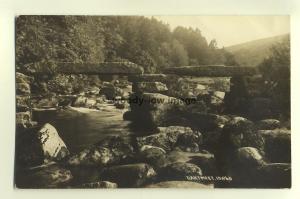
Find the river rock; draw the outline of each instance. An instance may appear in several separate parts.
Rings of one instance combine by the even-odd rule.
[[[57,107],[59,102],[58,103],[58,99],[55,97],[50,97],[48,98],[44,98],[40,100],[39,100],[33,104],[34,106],[34,108],[50,108]]]
[[[31,93],[31,89],[29,84],[27,83],[16,83],[16,93],[19,95],[29,95]]]
[[[195,127],[201,131],[211,131],[219,129],[224,127],[223,126],[229,121],[229,118],[225,116],[215,114],[211,113],[186,113],[185,115],[191,125]]]
[[[129,103],[127,101],[120,99],[116,99],[114,103],[115,107],[119,109],[128,109],[129,107]]]
[[[196,165],[191,163],[175,162],[170,164],[169,164],[161,169],[159,171],[159,178],[167,180],[187,180],[187,177],[190,176],[202,176],[202,170]]]
[[[267,164],[263,166],[258,169],[258,177],[256,186],[258,187],[267,188],[290,188],[291,186],[291,164],[287,163],[270,163],[272,164]]]
[[[271,161],[272,162],[285,162],[290,163],[291,161],[291,134],[290,130],[284,129],[276,129],[272,130],[261,130],[257,132],[262,135],[264,139],[265,143],[265,150],[267,159]]]
[[[29,84],[33,81],[33,77],[31,77],[19,72],[16,72],[16,83],[25,83]]]
[[[156,172],[154,170],[150,165],[143,163],[139,163],[135,164],[132,164],[115,166],[107,168],[106,168],[102,171],[101,176],[102,179],[117,183],[120,187],[139,187],[141,186],[151,179],[156,176]]]
[[[73,102],[72,106],[77,107],[84,107],[86,103],[87,97],[81,96],[77,97],[77,99]]]
[[[247,167],[256,167],[264,165],[265,163],[262,156],[256,148],[250,147],[243,147],[238,149],[236,155],[237,159],[237,163],[242,167],[244,168]]]
[[[117,96],[122,96],[124,95],[124,91],[122,89],[115,86],[111,83],[107,82],[105,82],[103,86],[100,90],[99,94],[101,95],[105,95],[107,99],[113,100],[111,99],[113,99]]]
[[[42,145],[42,147],[45,158],[49,159],[60,160],[69,154],[69,152],[64,142],[60,137],[57,131],[51,124],[47,123],[39,130],[37,135],[39,140]]]
[[[213,184],[207,185],[195,182],[187,181],[165,181],[157,183],[154,184],[146,185],[145,188],[214,188]]]
[[[20,112],[16,113],[16,125],[22,127],[26,128],[30,126],[31,120],[31,115],[30,111],[25,111],[27,112]]]
[[[183,134],[180,134],[177,139],[176,146],[177,147],[184,151],[189,152],[198,152],[200,148],[200,147],[203,143],[203,139],[202,134],[198,131],[193,131],[191,134],[191,132]]]
[[[31,105],[30,104],[30,97],[28,96],[16,96],[16,111],[19,112],[24,112],[29,111]]]
[[[123,160],[130,159],[134,156],[134,149],[133,144],[134,146],[133,140],[130,136],[126,136],[124,135],[120,136],[116,135],[111,135],[113,136],[109,136],[95,144],[95,146],[102,147],[104,147],[110,150],[113,155],[114,158],[114,162],[118,162]]]
[[[27,169],[22,171],[16,175],[16,184],[17,188],[63,188],[68,186],[70,182],[73,178],[72,174],[69,170],[59,167],[61,166],[55,165],[50,165],[48,166],[44,166],[32,169]]]
[[[117,184],[112,182],[106,181],[99,181],[97,182],[85,183],[78,186],[76,187],[81,188],[117,188],[118,186]]]
[[[185,147],[190,147],[191,143],[187,143],[187,141],[190,137],[193,141],[196,141],[191,144],[197,144],[198,146],[202,144],[201,134],[200,132],[196,133],[193,132],[190,127],[174,126],[171,126],[167,127],[158,127],[157,133],[152,135],[141,137],[137,137],[137,143],[140,148],[144,145],[149,145],[159,147],[165,150],[166,151],[171,151],[174,147],[178,146]],[[185,145],[186,143],[190,146]],[[177,138],[181,137],[179,140]]]
[[[251,187],[256,187],[257,182],[258,178],[258,169],[266,164],[262,156],[256,148],[250,147],[242,147],[237,150],[232,156],[232,157],[227,158],[231,161],[229,161],[226,175],[227,175],[232,177],[232,181],[231,183],[233,187],[238,187],[242,188]]]
[[[280,125],[281,125],[279,120],[273,119],[264,119],[266,120],[261,120],[256,123],[256,125],[257,129],[262,130],[272,130],[280,127]]]
[[[244,147],[253,147],[257,149],[262,156],[264,156],[264,140],[262,136],[255,130],[253,122],[250,121],[245,118],[239,117],[233,117],[230,121],[225,124],[222,130],[221,135],[219,139],[219,142],[214,152],[219,170],[222,175],[229,175],[228,172],[231,171],[235,174],[239,172],[239,170],[235,168],[231,168],[238,164],[235,163],[236,159],[236,152],[239,148]],[[243,176],[235,180],[237,183],[242,183],[248,176],[249,175]],[[237,181],[241,178],[241,182]],[[249,184],[251,182],[248,180]]]
[[[220,91],[216,91],[214,92],[213,93],[211,98],[211,102],[209,102],[213,105],[218,106],[222,104],[225,96],[225,92]]]
[[[159,93],[164,92],[168,90],[167,86],[163,83],[155,81],[156,82],[138,82],[133,84],[133,92],[144,92],[155,93]]]
[[[75,107],[82,107],[91,108],[95,107],[97,103],[96,99],[83,96],[79,96],[73,103],[72,105]]]
[[[254,130],[254,126],[253,122],[242,117],[235,117],[232,119],[224,125],[222,134],[222,138],[220,140],[220,144],[224,144],[224,147],[230,149],[228,150],[234,149],[232,150],[237,149],[241,147],[245,147],[245,146],[257,148],[260,152],[262,152],[264,147],[264,141],[262,136]]]
[[[113,155],[109,149],[102,147],[91,147],[86,149],[85,149],[77,154],[76,154],[72,156],[68,159],[68,164],[72,166],[104,166],[113,162],[115,160],[114,159]]]
[[[157,93],[144,93],[140,95],[135,94],[131,96],[129,101],[130,103],[130,107],[134,114],[134,120],[136,124],[140,124],[144,128],[148,127],[150,128],[154,128],[158,126],[169,126],[176,123],[178,126],[178,123],[182,118],[180,114],[180,110],[184,107],[184,102],[177,98],[171,97]]]
[[[29,129],[28,132],[24,133],[17,138],[17,159],[21,165],[25,165],[32,166],[45,163],[52,160],[57,161],[61,160],[66,157],[69,153],[68,149],[63,141],[60,137],[56,129],[51,125],[51,124],[47,123],[38,129]]]
[[[92,98],[87,98],[86,102],[85,107],[90,108],[94,108],[97,102],[96,103],[96,99]]]
[[[100,88],[99,88],[95,86],[88,88],[89,89],[85,92],[89,95],[98,95],[100,91]]]
[[[58,102],[58,106],[66,107],[67,106],[71,106],[72,102],[78,97],[75,95],[59,95],[57,96]]]
[[[148,163],[149,164],[155,168],[161,167],[165,165],[166,163],[166,152],[164,149],[157,147],[148,145],[144,145],[140,150],[138,156],[139,154],[139,158],[138,159],[142,162]]]
[[[167,155],[166,160],[167,164],[170,163],[178,162],[185,163],[191,163],[196,165],[200,168],[201,168],[203,174],[206,175],[216,175],[216,164],[214,155],[206,151],[203,151],[195,153],[178,151],[172,151]]]
[[[110,136],[88,148],[83,150],[80,152],[72,156],[68,160],[68,164],[72,166],[87,166],[102,167],[108,165],[117,164],[124,160],[133,157],[133,147],[130,142],[129,138],[118,136]]]

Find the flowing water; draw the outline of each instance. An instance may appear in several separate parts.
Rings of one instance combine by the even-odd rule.
[[[37,121],[40,124],[49,123],[55,127],[67,146],[71,153],[75,153],[80,151],[90,145],[95,143],[100,140],[101,140],[110,135],[126,135],[130,134],[129,123],[131,122],[123,120],[123,114],[126,110],[117,109],[111,104],[104,104],[102,110],[96,110],[85,108],[70,108],[59,110],[51,110],[33,111],[33,120]]]

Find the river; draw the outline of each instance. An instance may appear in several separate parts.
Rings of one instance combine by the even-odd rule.
[[[129,127],[130,123],[129,121],[123,121],[123,113],[127,110],[116,109],[114,105],[110,104],[104,104],[102,109],[98,110],[85,108],[79,108],[69,107],[65,109],[59,110],[43,110],[33,111],[33,120],[38,122],[39,124],[50,123],[55,127],[67,146],[70,152],[73,153],[79,152],[88,146],[95,143],[100,140],[101,140],[110,135],[129,135],[130,131]]]

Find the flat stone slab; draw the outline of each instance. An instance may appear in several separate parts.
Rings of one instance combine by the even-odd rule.
[[[134,63],[130,62],[104,62],[100,63],[56,63],[57,65],[58,66],[52,69],[45,67],[38,67],[31,73],[43,73],[47,74],[51,73],[72,74],[83,74],[94,75],[92,74],[99,75],[125,75],[138,74],[142,74],[144,71],[142,67]]]
[[[173,80],[177,80],[179,77],[175,75],[157,74],[142,74],[138,75],[133,75],[128,77],[128,81],[133,82],[158,82],[167,83]]]
[[[165,74],[171,74],[187,76],[197,76],[202,77],[200,76],[213,77],[222,77],[243,76],[249,76],[257,74],[257,69],[254,67],[243,67],[233,66],[213,65],[206,65],[204,66],[188,66],[176,67],[166,68],[164,71]]]

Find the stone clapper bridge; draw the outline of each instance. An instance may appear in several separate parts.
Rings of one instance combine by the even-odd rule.
[[[143,68],[143,67],[131,62],[114,62],[92,63],[66,63],[56,63],[56,67],[53,71],[50,67],[36,68],[32,75],[53,74],[53,73],[70,75],[74,74],[97,75],[114,80],[124,76],[128,77],[128,81],[132,83],[132,88],[133,94],[140,93],[145,93],[144,97],[147,98],[153,93],[156,97],[161,98],[170,97],[165,92],[161,92],[154,89],[154,90],[141,89],[141,87],[146,86],[142,83],[154,84],[159,86],[167,84],[168,86],[173,84],[175,79],[176,80],[181,77],[212,78],[236,78],[241,79],[258,74],[257,68],[256,67],[213,65],[191,66],[172,67],[164,69],[161,74],[145,74]],[[229,92],[231,89],[225,89],[221,92]],[[131,107],[133,112],[133,107]]]

